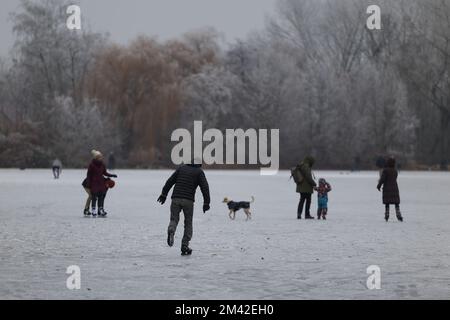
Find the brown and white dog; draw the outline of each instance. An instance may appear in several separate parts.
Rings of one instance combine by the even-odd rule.
[[[228,198],[224,198],[223,203],[226,203],[230,211],[229,210],[229,215],[230,219],[235,220],[236,212],[240,210],[241,209],[243,209],[246,215],[246,221],[247,221],[252,218],[252,215],[250,211],[250,204],[254,202],[254,198],[252,195],[252,200],[249,202],[243,202],[245,201],[239,202],[235,202]]]

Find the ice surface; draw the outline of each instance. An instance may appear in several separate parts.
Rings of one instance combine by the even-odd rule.
[[[81,217],[86,195],[81,185],[85,172],[80,170],[64,170],[60,180],[54,180],[50,170],[0,170],[0,299],[325,299],[448,299],[450,295],[450,173],[401,173],[399,179],[405,223],[397,222],[394,215],[389,223],[385,223],[381,195],[376,189],[377,172],[316,172],[316,177],[326,177],[334,188],[330,196],[328,221],[296,221],[298,196],[287,171],[275,176],[260,176],[258,171],[206,171],[210,184],[213,209],[205,215],[201,212],[202,198],[198,190],[194,222],[193,257],[181,257],[179,247],[183,228],[181,223],[177,233],[175,247],[169,248],[166,243],[166,230],[169,219],[169,203],[162,207],[155,201],[170,171],[146,171],[118,170],[117,186],[109,193],[106,200],[109,219],[87,219]],[[257,200],[252,206],[253,220],[246,223],[242,210],[235,221],[229,221],[227,208],[221,201],[226,196],[236,200],[248,200],[253,195]],[[66,267],[77,264],[81,269],[81,290],[67,290],[66,285]],[[381,269],[381,290],[368,290],[366,268],[377,264]],[[314,197],[313,210],[317,207]]]

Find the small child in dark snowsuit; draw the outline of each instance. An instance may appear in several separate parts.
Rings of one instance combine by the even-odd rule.
[[[315,187],[315,189],[318,193],[318,207],[317,214],[319,221],[322,217],[324,221],[325,220],[328,212],[328,193],[332,190],[331,186],[325,179],[321,178],[320,180],[319,178],[319,183],[318,187]]]

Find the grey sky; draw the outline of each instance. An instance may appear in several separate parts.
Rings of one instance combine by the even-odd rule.
[[[83,18],[88,21],[93,30],[101,32],[109,32],[113,41],[125,44],[139,34],[155,35],[164,40],[169,38],[176,37],[185,32],[211,25],[224,34],[227,41],[232,41],[237,38],[243,37],[250,32],[263,27],[265,16],[273,12],[277,0],[80,0]],[[5,56],[12,45],[13,39],[9,17],[10,12],[16,10],[20,2],[19,0],[0,0],[0,55]]]

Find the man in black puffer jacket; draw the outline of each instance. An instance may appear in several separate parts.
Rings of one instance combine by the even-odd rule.
[[[174,190],[172,194],[171,213],[170,223],[168,229],[168,237],[167,241],[169,246],[173,246],[174,242],[174,236],[180,217],[181,210],[183,210],[185,219],[184,226],[184,235],[182,240],[181,255],[192,255],[192,251],[189,247],[189,243],[192,237],[193,231],[193,213],[196,189],[199,185],[204,199],[203,212],[206,213],[210,208],[210,196],[208,183],[205,175],[200,165],[193,165],[184,165],[177,169],[167,181],[162,190],[162,193],[158,200],[162,205],[165,203],[169,190],[175,185]]]

